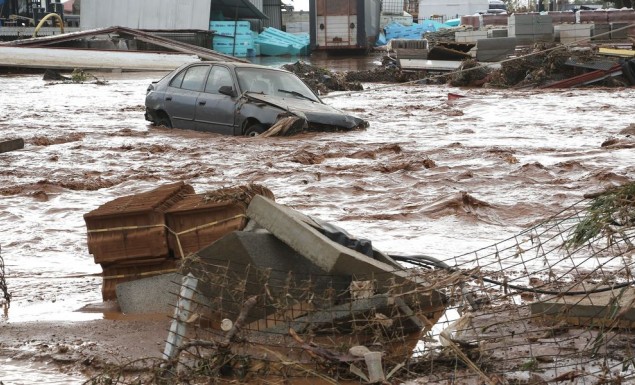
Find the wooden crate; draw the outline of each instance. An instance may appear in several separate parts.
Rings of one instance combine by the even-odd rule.
[[[110,264],[127,260],[167,259],[169,255],[164,216],[165,211],[188,195],[194,193],[192,186],[180,182],[172,184],[165,185],[151,191],[115,199],[84,215],[88,233],[88,251],[93,254],[95,263]]]

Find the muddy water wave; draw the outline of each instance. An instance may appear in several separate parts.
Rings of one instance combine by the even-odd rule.
[[[100,301],[100,280],[92,275],[101,272],[87,250],[83,214],[119,196],[145,191],[164,183],[184,180],[200,192],[251,182],[265,185],[275,193],[277,201],[342,226],[351,233],[371,239],[378,248],[394,254],[423,253],[443,258],[468,252],[505,238],[581,199],[583,195],[634,179],[633,149],[628,146],[601,146],[612,138],[629,144],[627,129],[633,121],[633,89],[604,89],[548,91],[463,90],[442,86],[403,86],[326,99],[327,103],[370,120],[369,130],[343,133],[307,133],[292,137],[249,139],[149,126],[143,117],[143,101],[148,83],[162,75],[148,74],[110,76],[106,85],[45,83],[39,76],[0,77],[4,95],[0,100],[0,139],[22,137],[27,142],[24,150],[0,154],[0,243],[14,300],[6,322],[52,317],[51,305],[68,320],[83,303]],[[462,94],[466,97],[449,102],[449,92]]]

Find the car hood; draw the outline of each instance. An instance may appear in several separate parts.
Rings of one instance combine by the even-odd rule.
[[[368,122],[360,118],[345,113],[333,107],[319,102],[315,102],[291,96],[289,97],[282,97],[260,94],[249,93],[245,94],[248,98],[260,101],[279,108],[304,118],[311,124],[334,126],[339,128],[350,129],[360,127],[364,128],[368,126]]]

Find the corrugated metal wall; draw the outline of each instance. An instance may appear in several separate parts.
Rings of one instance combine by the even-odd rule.
[[[254,29],[259,30],[265,27],[271,27],[279,29],[282,29],[282,20],[281,5],[282,5],[280,0],[249,0],[250,2],[266,15],[270,18],[267,20],[250,20],[254,26]]]
[[[141,29],[209,29],[210,5],[210,0],[137,0],[133,1],[125,0],[83,0],[81,8],[81,30],[117,26]]]
[[[248,0],[261,11],[263,11],[263,0]]]
[[[269,17],[269,19],[263,21],[265,27],[271,27],[279,29],[282,29],[282,25],[281,0],[263,0],[263,13]]]

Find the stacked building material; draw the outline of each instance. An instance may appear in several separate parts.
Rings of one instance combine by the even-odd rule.
[[[181,258],[195,252],[235,230],[241,230],[246,224],[245,214],[248,204],[255,195],[263,195],[273,200],[273,193],[266,188],[258,185],[250,185],[220,189],[206,194],[195,195],[192,186],[180,182],[163,186],[150,191],[115,199],[84,215],[88,233],[88,248],[96,263],[101,264],[103,272],[102,296],[104,300],[116,299],[116,286],[120,283],[169,272],[179,267]]]
[[[387,42],[393,39],[413,39],[417,40],[422,38],[425,33],[432,32],[448,27],[443,24],[432,20],[424,20],[420,23],[412,23],[409,27],[395,22],[390,23],[383,28]]]
[[[509,30],[509,37],[516,37],[518,45],[528,45],[538,41],[547,42],[553,41],[553,28],[551,16],[537,13],[525,13],[521,14],[512,14],[509,18],[509,22],[508,26]]]
[[[607,13],[607,18],[608,22],[611,26],[611,39],[616,40],[631,38],[635,38],[635,9],[620,9],[618,10],[609,10]],[[619,29],[628,26],[626,25],[630,25],[629,29],[619,30]],[[615,31],[615,37],[613,37],[613,31]],[[622,37],[625,31],[626,37]]]
[[[116,284],[133,278],[141,273],[150,274],[154,271],[162,271],[173,265],[167,242],[167,230],[165,226],[165,212],[173,205],[189,194],[195,193],[193,187],[180,182],[163,186],[148,192],[122,197],[106,203],[94,210],[84,215],[88,233],[88,250],[94,257],[95,263],[101,264],[104,274],[104,283],[102,287],[103,299],[114,299]]]
[[[483,27],[490,26],[508,26],[508,20],[509,16],[505,13],[506,14],[484,14],[479,16],[481,20],[479,24]]]
[[[261,55],[271,56],[296,55],[308,55],[310,39],[308,35],[298,35],[285,32],[272,27],[267,27],[255,38],[255,43],[259,46],[258,50]]]
[[[210,29],[214,34],[212,44],[212,48],[216,51],[237,57],[242,57],[255,56],[256,52],[254,44],[254,34],[248,21],[210,21]]]
[[[555,26],[556,24],[575,23],[576,21],[576,15],[574,12],[568,11],[551,11],[547,14],[552,17],[552,22]]]
[[[506,29],[488,29],[487,32],[487,38],[501,38],[508,37],[508,30]]]
[[[482,39],[486,39],[488,36],[488,32],[484,30],[482,31],[465,31],[463,32],[459,31],[455,33],[455,41],[458,43],[476,43],[477,40]]]
[[[601,9],[595,10],[581,10],[576,12],[576,22],[579,23],[608,24],[608,14],[607,10]]]
[[[592,28],[591,29],[591,36],[592,36],[591,40],[609,40],[610,38],[610,24],[606,23],[598,23],[596,24],[591,24]],[[582,25],[590,25],[588,24],[579,24]]]
[[[254,194],[244,194],[242,198],[236,198],[242,193],[234,188],[217,190],[214,195],[204,194],[191,195],[173,206],[166,214],[166,218],[168,225],[172,231],[168,236],[168,240],[170,248],[178,258],[182,258],[201,249],[230,232],[244,228],[246,223],[245,211]]]
[[[561,24],[559,25],[555,25],[554,28],[556,39],[560,41],[563,44],[569,44],[577,42],[583,42],[591,40],[593,24]]]
[[[460,25],[473,27],[475,29],[480,29],[481,25],[481,19],[479,15],[465,15],[460,17]]]
[[[609,23],[610,29],[610,40],[627,40],[629,37],[629,31],[633,28],[626,28],[630,25],[635,24],[635,21],[630,23]]]

